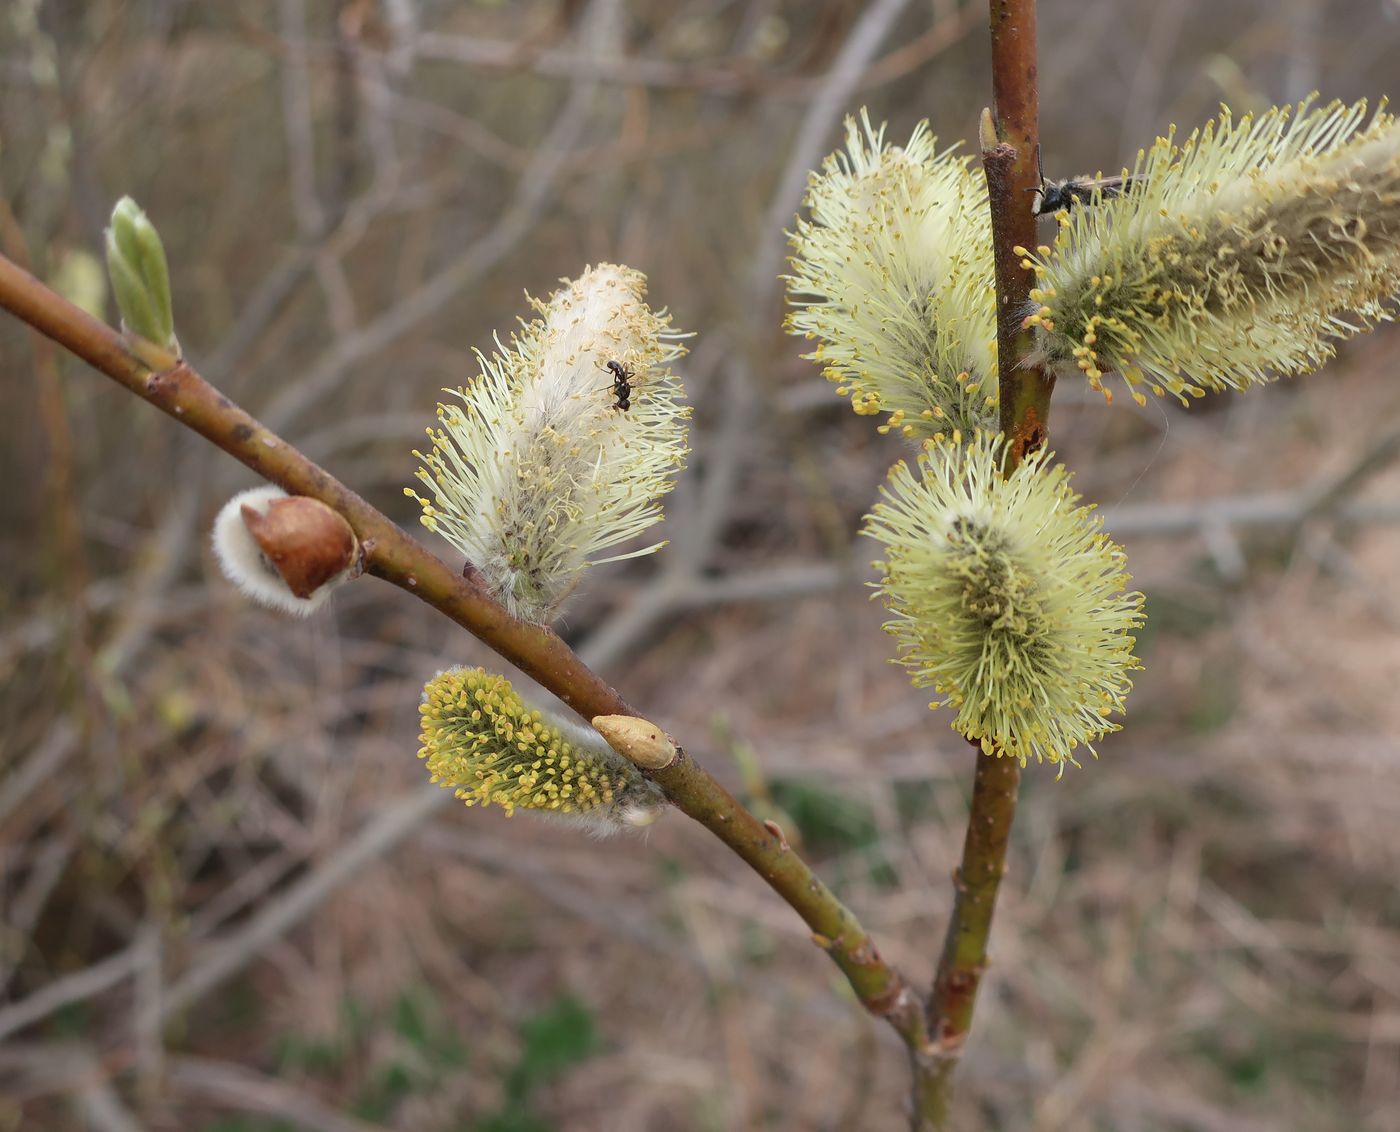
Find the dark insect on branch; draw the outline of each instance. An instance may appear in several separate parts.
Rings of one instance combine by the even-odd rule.
[[[1036,194],[1032,204],[1032,214],[1038,217],[1069,209],[1076,204],[1087,206],[1104,199],[1118,196],[1129,190],[1141,178],[1129,175],[1101,178],[1069,178],[1052,181],[1046,179],[1040,161],[1040,152],[1037,147],[1037,160],[1040,167],[1040,184],[1038,188],[1027,190]]]

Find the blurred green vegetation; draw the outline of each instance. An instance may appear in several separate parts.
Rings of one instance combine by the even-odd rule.
[[[405,1102],[416,1097],[429,1097],[469,1066],[468,1051],[455,1022],[441,1010],[434,994],[424,987],[402,993],[383,1011],[372,1010],[350,997],[342,1005],[340,1025],[332,1036],[286,1034],[278,1041],[274,1059],[277,1077],[288,1080],[309,1077],[331,1082],[343,1077],[361,1082],[348,1111],[361,1120],[394,1127]],[[476,1117],[463,1117],[451,1127],[451,1132],[554,1132],[555,1124],[535,1113],[536,1098],[554,1079],[598,1053],[601,1048],[594,1012],[566,993],[522,1018],[517,1037],[519,1049],[512,1064],[500,1070],[496,1084],[478,1082],[484,1092],[501,1094],[497,1108]],[[202,1125],[201,1132],[279,1132],[294,1127],[279,1119],[222,1115]],[[484,1069],[479,1058],[473,1071]]]

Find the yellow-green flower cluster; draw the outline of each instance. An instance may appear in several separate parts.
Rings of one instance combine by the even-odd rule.
[[[885,545],[879,588],[894,619],[886,624],[917,687],[932,686],[940,697],[930,707],[951,706],[958,712],[952,726],[991,754],[1078,766],[1074,752],[1119,727],[1108,716],[1122,711],[1135,667],[1133,631],[1142,623],[1142,594],[1126,591],[1125,557],[1068,485],[1068,474],[1043,451],[1028,458],[1005,480],[1001,475],[1003,440],[982,433],[965,446],[931,446],[919,459],[917,473],[901,461],[868,519],[867,532]]]
[[[1125,194],[1062,214],[1056,245],[1027,256],[1039,279],[1028,324],[1039,328],[1039,358],[1061,370],[1081,370],[1098,389],[1105,374],[1116,370],[1141,402],[1141,386],[1185,400],[1206,390],[1241,389],[1276,376],[1311,371],[1333,355],[1336,342],[1392,317],[1400,285],[1400,124],[1383,110],[1367,119],[1365,103],[1316,107],[1306,103],[1235,121],[1228,111],[1178,146],[1163,138],[1139,158]]]
[[[818,361],[859,415],[889,414],[885,427],[912,438],[939,438],[955,429],[968,430],[995,423],[997,401],[994,278],[985,178],[947,150],[940,153],[926,123],[920,124],[905,147],[888,145],[863,111],[860,122],[847,119],[847,148],[828,157],[810,183],[804,202],[811,218],[799,218],[791,241],[795,252],[786,284],[794,308],[786,323],[789,330],[821,341],[808,357]]]
[[[665,802],[662,792],[591,729],[557,720],[527,706],[505,678],[477,669],[456,668],[440,673],[426,684],[421,708],[421,758],[425,759],[433,781],[452,789],[467,806],[497,804],[510,814],[521,808],[565,816],[599,834],[652,822]]]
[[[662,518],[661,499],[671,488],[686,455],[685,422],[690,410],[680,403],[680,383],[667,366],[684,352],[666,314],[647,307],[645,276],[630,268],[600,263],[535,306],[541,315],[490,358],[478,354],[482,373],[471,386],[453,391],[463,404],[438,406],[438,428],[427,430],[432,446],[417,474],[432,498],[406,491],[422,505],[422,524],[446,538],[465,554],[495,598],[516,617],[543,624],[557,615],[587,566],[656,551],[662,543],[609,559],[599,553],[635,537]],[[624,409],[609,362],[630,376],[630,404]]]

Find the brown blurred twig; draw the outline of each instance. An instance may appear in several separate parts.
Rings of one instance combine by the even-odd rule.
[[[89,584],[89,570],[81,529],[80,509],[75,490],[75,459],[73,434],[53,344],[39,333],[30,334],[43,442],[41,462],[45,481],[45,511],[50,529],[47,556],[50,570],[61,580],[64,593],[67,643],[77,686],[66,691],[75,701],[86,728],[95,728],[100,706],[89,631],[88,615],[81,599]],[[30,266],[29,250],[23,232],[8,203],[0,199],[0,247],[25,268]]]
[[[257,1113],[315,1132],[380,1132],[382,1126],[368,1123],[330,1108],[308,1092],[296,1088],[276,1077],[256,1072],[240,1065],[208,1058],[187,1056],[173,1060],[170,1069],[170,1083],[177,1092],[202,1099],[235,1112]]]
[[[412,51],[417,58],[458,64],[476,69],[525,70],[541,76],[571,78],[594,75],[614,84],[696,92],[719,97],[747,96],[758,92],[789,99],[807,99],[822,92],[828,85],[828,75],[789,75],[756,65],[751,59],[741,58],[704,63],[677,62],[670,59],[619,54],[605,57],[541,44],[498,40],[426,31],[412,40]],[[923,33],[877,60],[862,74],[861,89],[868,89],[894,81],[961,41],[981,20],[976,2],[935,20]]]

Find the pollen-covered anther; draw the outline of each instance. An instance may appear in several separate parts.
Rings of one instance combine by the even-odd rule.
[[[877,392],[866,390],[852,396],[852,408],[856,414],[865,416],[876,415],[881,411],[881,401]]]

